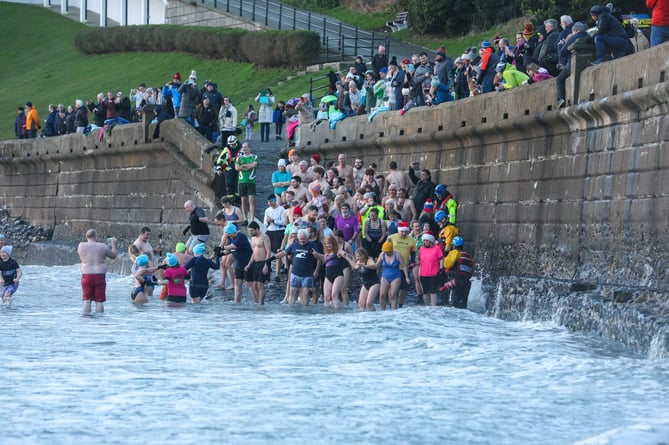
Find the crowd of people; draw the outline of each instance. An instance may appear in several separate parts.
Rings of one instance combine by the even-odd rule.
[[[260,142],[268,142],[273,124],[275,140],[282,140],[285,125],[289,146],[300,146],[300,124],[309,124],[312,130],[325,120],[333,129],[337,122],[350,116],[367,115],[370,121],[380,112],[397,111],[403,115],[414,107],[435,105],[480,94],[508,90],[532,83],[552,79],[557,83],[557,108],[567,106],[565,82],[572,72],[570,47],[579,40],[593,40],[596,50],[595,65],[636,52],[669,40],[669,7],[666,0],[647,0],[647,7],[653,9],[652,26],[649,37],[643,33],[636,18],[624,22],[621,10],[610,3],[605,6],[594,5],[589,11],[596,27],[590,30],[585,22],[575,22],[569,15],[548,19],[535,29],[532,23],[528,23],[512,37],[497,36],[493,39],[482,41],[480,47],[468,48],[460,57],[450,58],[443,46],[438,49],[432,62],[426,52],[399,59],[395,56],[389,59],[382,44],[368,65],[360,54],[344,73],[330,72],[330,91],[316,105],[309,94],[285,100],[277,100],[269,87],[259,91],[252,104],[238,110],[219,90],[216,82],[207,79],[200,88],[196,71],[192,71],[185,82],[178,71],[163,87],[148,87],[143,82],[127,96],[122,92],[98,93],[96,101],[76,99],[75,105],[49,104],[47,118],[40,122],[37,109],[30,101],[18,108],[15,126],[16,138],[46,137],[78,132],[84,133],[113,124],[140,121],[144,105],[154,106],[157,124],[169,118],[183,118],[209,140],[224,146],[231,134],[250,142],[256,122],[260,124]],[[158,137],[159,125],[154,136]]]
[[[271,177],[273,192],[267,196],[262,218],[255,218],[255,206],[237,207],[227,195],[221,198],[222,209],[210,221],[203,209],[188,200],[184,205],[189,222],[182,235],[191,235],[163,257],[163,245],[157,253],[150,244],[151,229],[145,226],[129,248],[134,282],[130,297],[135,304],[149,303],[155,286],[163,284],[160,298],[171,304],[184,304],[189,296],[194,304],[210,296],[209,287],[233,290],[235,302],[242,302],[244,285],[256,304],[264,304],[267,282],[280,283],[282,274],[287,276],[283,303],[322,304],[337,308],[352,303],[350,289],[360,289],[356,299],[360,310],[395,309],[405,306],[408,290],[415,289],[420,304],[435,306],[440,303],[466,309],[474,264],[456,225],[458,204],[446,185],[433,183],[430,171],[413,162],[408,169],[400,169],[393,160],[383,174],[374,163],[365,166],[361,158],[349,164],[344,153],[339,154],[336,160],[321,166],[322,157],[315,153],[307,162],[292,148],[287,159],[279,159]],[[90,313],[92,300],[96,302],[98,311],[104,311],[104,259],[116,257],[116,240],[112,237],[107,243],[97,242],[97,232],[91,228],[79,248],[82,265],[82,286],[84,290],[84,313]],[[230,161],[238,175],[238,193],[249,204],[254,201],[258,157],[251,153],[250,144],[246,141]],[[211,243],[209,226],[212,222],[222,230],[220,242]],[[220,270],[220,283],[211,282],[211,270]]]

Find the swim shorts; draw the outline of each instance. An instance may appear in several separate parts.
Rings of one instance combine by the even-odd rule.
[[[83,294],[83,300],[88,300],[98,302],[106,302],[106,285],[105,274],[82,274],[81,282]]]

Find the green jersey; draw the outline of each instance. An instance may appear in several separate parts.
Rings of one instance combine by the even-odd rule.
[[[248,170],[240,170],[238,177],[238,183],[241,184],[245,183],[248,184],[256,184],[256,172],[255,168]],[[237,165],[241,165],[250,164],[257,161],[257,155],[251,154],[247,156],[240,152],[236,161]]]

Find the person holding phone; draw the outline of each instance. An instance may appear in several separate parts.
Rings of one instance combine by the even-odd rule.
[[[270,128],[273,121],[275,99],[269,86],[266,90],[261,90],[254,100],[260,104],[258,112],[258,120],[261,125],[261,142],[269,142]]]

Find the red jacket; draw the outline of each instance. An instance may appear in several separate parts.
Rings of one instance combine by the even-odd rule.
[[[646,0],[646,7],[652,10],[652,26],[669,26],[669,0]]]

